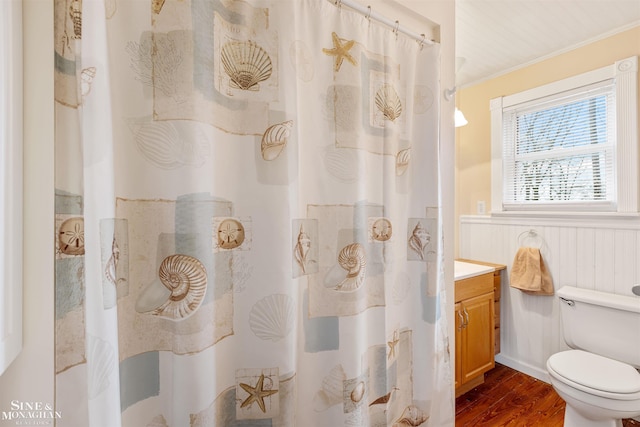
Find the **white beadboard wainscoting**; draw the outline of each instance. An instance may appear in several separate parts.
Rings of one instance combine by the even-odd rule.
[[[520,246],[540,246],[543,258],[552,276],[555,290],[567,285],[625,295],[633,295],[631,288],[640,281],[640,219],[636,217],[611,218],[604,216],[594,219],[579,216],[534,218],[528,217],[484,216],[465,215],[460,217],[459,237],[459,257],[507,265],[507,270],[503,274],[500,308],[501,352],[496,357],[496,361],[547,382],[546,360],[551,354],[568,348],[563,340],[560,323],[558,298],[554,296],[539,296],[529,295],[509,286],[509,277],[514,256]],[[529,231],[536,233],[537,239],[530,235]]]

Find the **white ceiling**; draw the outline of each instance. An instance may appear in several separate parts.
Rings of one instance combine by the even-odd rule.
[[[580,45],[640,24],[640,0],[456,0],[456,83],[458,87],[473,84]]]

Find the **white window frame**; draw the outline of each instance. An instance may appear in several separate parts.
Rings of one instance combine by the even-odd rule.
[[[0,1],[0,169],[0,214],[2,218],[0,232],[0,373],[1,375],[22,350],[22,296],[23,204],[23,76],[22,37],[22,1],[18,0]]]
[[[609,80],[615,79],[616,127],[615,181],[617,198],[615,212],[603,213],[609,215],[629,215],[636,216],[639,212],[639,167],[638,130],[638,57],[634,56],[616,62],[615,64],[508,96],[490,99],[491,121],[491,154],[492,192],[491,215],[522,215],[595,214],[602,215],[600,202],[586,203],[577,212],[574,210],[544,211],[533,205],[530,209],[508,210],[504,208],[503,197],[503,110],[517,105],[563,92]]]

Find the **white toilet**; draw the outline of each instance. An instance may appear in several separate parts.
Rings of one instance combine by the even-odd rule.
[[[621,419],[640,416],[640,357],[640,297],[616,295],[602,292],[565,286],[555,293],[560,299],[560,312],[565,342],[572,349],[554,354],[547,360],[547,368],[553,387],[566,402],[564,427],[622,427]]]

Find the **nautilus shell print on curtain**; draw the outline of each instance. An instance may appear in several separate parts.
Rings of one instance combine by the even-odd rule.
[[[264,133],[261,142],[261,154],[264,160],[269,161],[276,159],[284,149],[289,139],[291,129],[293,125],[293,121],[290,120],[270,126]]]
[[[188,255],[176,254],[167,257],[163,260],[158,270],[158,276],[160,284],[154,282],[143,291],[136,304],[136,311],[177,321],[185,319],[192,315],[200,306],[205,296],[207,285],[207,274],[204,265],[197,259]]]
[[[220,52],[222,65],[225,72],[229,77],[229,83],[230,87],[242,90],[257,91],[260,89],[259,83],[265,81],[271,76],[273,69],[271,59],[266,51],[255,42],[249,40],[247,41],[230,41],[224,44]]]
[[[354,291],[360,288],[364,282],[366,261],[364,246],[359,243],[353,243],[343,247],[338,256],[338,263],[347,273],[346,277],[338,285],[334,287],[335,290],[343,292],[349,292]]]

